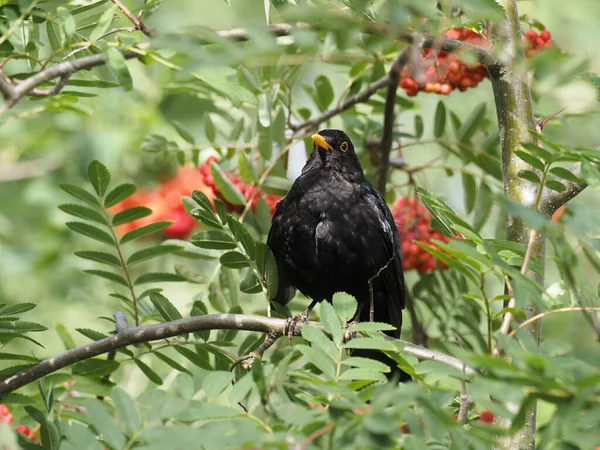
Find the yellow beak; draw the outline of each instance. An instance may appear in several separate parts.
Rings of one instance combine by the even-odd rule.
[[[310,137],[315,143],[317,146],[326,150],[333,150],[333,147],[326,141],[324,137],[318,134],[314,134]]]

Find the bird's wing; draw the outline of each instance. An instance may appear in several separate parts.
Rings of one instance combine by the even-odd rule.
[[[286,208],[285,199],[278,203],[273,217],[267,240],[267,245],[271,248],[276,260],[278,271],[278,291],[273,301],[285,307],[289,301],[294,297],[296,290],[290,281],[285,269],[285,265],[283,260],[287,244],[285,240],[285,225],[283,222],[284,212]]]
[[[381,243],[385,249],[388,263],[386,267],[380,271],[379,276],[389,297],[388,303],[391,323],[399,329],[402,323],[402,309],[404,309],[406,300],[405,283],[402,267],[402,259],[399,234],[394,220],[390,210],[385,201],[378,191],[372,186],[368,186],[364,194],[364,198],[372,213],[377,219],[381,232],[377,234]]]

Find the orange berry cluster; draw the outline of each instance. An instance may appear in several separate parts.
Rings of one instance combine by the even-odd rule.
[[[3,404],[0,404],[0,423],[5,423],[10,425],[14,422],[14,418],[11,413],[7,406]],[[25,435],[29,439],[36,443],[39,442],[35,433],[28,427],[23,425],[19,425],[15,427],[16,431],[21,433]]]
[[[403,256],[403,270],[411,270],[415,269],[422,273],[434,270],[439,267],[448,268],[447,264],[437,259],[417,245],[415,241],[419,241],[437,249],[436,245],[430,242],[434,239],[448,243],[451,239],[443,235],[430,227],[430,223],[431,215],[427,209],[418,203],[416,197],[399,197],[393,205],[391,211],[398,228],[402,240],[401,245]]]
[[[416,96],[420,91],[445,95],[456,89],[464,92],[467,88],[474,88],[484,79],[489,77],[486,66],[480,63],[471,65],[461,61],[456,54],[424,48],[420,58],[419,68],[411,67],[402,71],[399,84],[405,91],[407,96]],[[452,28],[444,34],[445,38],[453,39],[465,42],[472,45],[484,48],[488,47],[487,36],[487,31],[483,30],[481,35],[467,28]],[[529,30],[523,37],[526,48],[525,52],[528,57],[532,56],[537,50],[552,47],[552,39],[549,31],[545,30],[539,34],[533,30]]]
[[[154,190],[140,189],[133,195],[111,208],[111,212],[115,214],[126,209],[137,206],[146,206],[152,210],[152,214],[143,218],[119,226],[118,231],[123,234],[145,225],[159,221],[171,221],[175,222],[161,232],[166,238],[179,239],[187,239],[198,223],[184,210],[181,200],[182,196],[190,196],[193,190],[198,190],[202,192],[210,199],[217,197],[225,202],[229,211],[241,211],[243,207],[235,206],[226,202],[215,183],[210,171],[210,162],[217,160],[213,156],[198,168],[190,167],[180,167],[175,177],[163,182]],[[233,175],[227,174],[228,178],[244,195],[247,201],[256,190],[254,186],[246,185]],[[259,193],[254,200],[252,206],[255,207],[257,202],[260,197],[264,198],[272,213],[280,197],[275,195]]]

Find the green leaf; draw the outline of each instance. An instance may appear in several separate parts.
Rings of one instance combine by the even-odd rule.
[[[571,182],[579,184],[579,183],[583,183],[583,180],[574,174],[569,170],[565,168],[561,167],[554,167],[550,169],[550,173],[558,177]]]
[[[220,258],[220,263],[225,267],[236,269],[244,268],[249,266],[250,264],[245,255],[239,252],[235,251],[231,251],[223,254]]]
[[[190,213],[192,217],[204,225],[211,228],[219,229],[219,230],[223,228],[223,225],[219,221],[219,220],[212,210],[211,212],[198,208],[194,208]]]
[[[167,321],[171,321],[183,318],[181,314],[171,302],[165,296],[161,294],[156,292],[151,292],[149,298],[163,318]]]
[[[369,349],[380,350],[395,351],[395,346],[390,342],[383,339],[383,337],[379,338],[367,337],[358,337],[360,338],[355,338],[346,343],[344,347],[351,349]]]
[[[320,311],[321,321],[326,329],[332,336],[335,343],[339,345],[343,341],[343,336],[342,325],[332,305],[327,302],[321,302],[320,307]]]
[[[90,399],[85,402],[86,409],[90,420],[90,423],[107,444],[113,449],[122,449],[126,443],[126,439],[113,419],[109,414],[107,410],[102,403],[97,400]]]
[[[527,150],[531,153],[538,156],[547,162],[551,160],[553,157],[552,153],[532,143],[524,142],[520,145],[525,149]]]
[[[229,228],[233,234],[235,239],[240,243],[241,243],[248,256],[252,259],[255,257],[255,242],[249,233],[244,225],[232,216],[227,216],[227,223]]]
[[[169,226],[174,222],[170,221],[162,221],[143,226],[135,229],[129,232],[122,237],[120,241],[121,244],[124,244],[128,242],[139,238],[144,237],[162,230]]]
[[[105,198],[104,203],[104,208],[109,208],[119,203],[132,195],[136,192],[136,186],[132,184],[125,183],[117,186],[108,193]]]
[[[76,347],[75,341],[73,339],[71,335],[63,324],[58,323],[54,326],[66,350],[72,349]]]
[[[85,360],[75,364],[72,368],[72,374],[82,376],[93,376],[98,377],[110,374],[116,370],[121,364],[115,360],[110,360],[93,358],[91,359]]]
[[[236,244],[231,237],[227,233],[220,231],[205,231],[194,234],[190,239],[190,242],[197,247],[208,249],[225,250],[234,249],[236,248]]]
[[[67,183],[64,183],[59,185],[63,190],[73,196],[90,204],[94,206],[100,206],[100,204],[96,197],[85,189],[76,185]]]
[[[317,328],[307,325],[302,327],[301,333],[303,338],[311,343],[322,351],[324,355],[328,356],[333,359],[337,359],[337,355],[338,351],[336,347],[332,342],[325,334],[324,332]]]
[[[323,75],[319,75],[315,80],[315,99],[320,110],[323,111],[327,109],[330,106],[334,99],[334,92],[333,87],[331,83],[327,77]]]
[[[258,149],[261,156],[267,161],[271,160],[273,147],[273,143],[271,129],[270,127],[264,127],[258,124]]]
[[[243,293],[253,294],[262,292],[262,288],[258,279],[251,269],[240,283],[239,287],[240,291],[245,292]]]
[[[386,382],[387,378],[382,373],[370,369],[362,368],[353,368],[349,369],[342,373],[339,379],[342,380],[356,380],[377,381]]]
[[[258,95],[258,118],[260,125],[264,128],[269,128],[271,123],[271,111],[270,107],[266,93],[263,92]]]
[[[211,371],[214,370],[210,363],[208,359],[208,354],[205,356],[201,356],[197,353],[190,350],[182,346],[175,346],[174,349],[183,356],[195,365],[203,369]]]
[[[179,251],[184,249],[184,246],[163,244],[143,249],[138,251],[134,253],[129,257],[127,261],[127,265],[132,265],[160,256],[167,254],[175,253]]]
[[[600,171],[592,164],[587,161],[583,161],[581,169],[582,171],[582,176],[586,183],[591,187],[595,189],[600,186]]]
[[[515,153],[517,156],[528,164],[542,172],[545,170],[545,166],[544,162],[539,159],[531,154],[520,150],[516,150]]]
[[[216,133],[214,124],[209,114],[204,115],[205,134],[208,140],[212,143],[214,143],[216,137]]]
[[[97,276],[108,280],[116,282],[128,288],[128,282],[120,275],[116,274],[112,272],[99,270],[84,270],[83,272]]]
[[[92,340],[97,341],[103,339],[107,337],[107,335],[98,331],[90,329],[84,328],[77,328],[76,331]]]
[[[59,23],[67,38],[71,39],[75,33],[76,25],[75,21],[73,17],[70,13],[68,9],[62,6],[58,6],[56,10],[57,14],[57,18]]]
[[[181,137],[183,139],[190,144],[194,145],[195,141],[194,137],[190,134],[180,122],[175,120],[171,120],[170,122],[176,130],[177,132]]]
[[[348,332],[366,332],[385,331],[389,330],[390,331],[397,328],[387,323],[377,322],[361,322],[352,325],[348,328]]]
[[[192,198],[200,207],[206,211],[212,213],[214,216],[214,209],[212,204],[210,200],[202,191],[194,190],[192,192]]]
[[[517,173],[519,177],[536,184],[540,184],[540,179],[538,175],[534,172],[530,170],[521,170]]]
[[[296,345],[295,348],[301,352],[305,359],[316,367],[324,374],[333,380],[335,377],[335,369],[333,361],[325,356],[321,351],[309,346],[300,344],[302,345]]]
[[[244,182],[251,184],[258,182],[258,176],[252,162],[248,156],[244,151],[240,151],[238,159],[238,165],[241,177]]]
[[[46,327],[38,323],[31,322],[19,320],[15,321],[6,320],[0,320],[0,329],[5,330],[13,330],[19,332],[37,332],[46,331],[47,329]]]
[[[35,308],[37,305],[33,303],[19,303],[12,305],[4,306],[0,308],[0,316],[9,316],[29,311]]]
[[[215,183],[219,191],[228,202],[234,205],[238,205],[240,206],[245,204],[245,200],[244,196],[234,185],[221,170],[219,166],[213,161],[211,164],[211,173],[214,178]]]
[[[112,222],[113,226],[116,226],[132,222],[139,219],[146,217],[152,214],[152,210],[146,207],[142,206],[134,206],[136,207],[129,208],[118,213],[114,216]]]
[[[98,262],[120,268],[121,266],[120,260],[115,256],[111,254],[103,252],[93,251],[79,251],[74,254],[81,258]]]
[[[242,65],[238,65],[238,79],[241,85],[242,85],[255,94],[257,94],[260,92],[260,88],[254,76],[247,68]]]
[[[182,372],[192,376],[192,373],[187,369],[171,358],[159,352],[154,352],[153,354],[162,361],[164,362],[172,368],[180,372]]]
[[[112,237],[107,233],[101,230],[94,226],[85,223],[79,222],[67,222],[66,226],[73,231],[101,242],[114,246],[115,243]]]
[[[75,204],[63,204],[59,205],[59,209],[68,214],[72,215],[76,217],[93,221],[104,225],[108,225],[106,218],[104,217],[98,212],[90,208],[81,205]]]
[[[546,180],[545,185],[546,187],[550,189],[558,192],[562,192],[566,191],[566,189],[565,185],[560,182],[556,180]]]
[[[172,273],[152,272],[154,273],[147,273],[139,276],[134,282],[135,286],[136,285],[147,283],[168,282],[175,282],[186,281],[186,279],[178,274]]]
[[[339,292],[333,295],[332,303],[336,313],[340,318],[343,322],[347,322],[351,320],[354,316],[356,312],[358,304],[355,298],[348,294]]]
[[[101,198],[104,194],[111,180],[110,174],[107,168],[103,164],[96,160],[94,160],[88,165],[87,170],[87,174],[88,178],[92,185],[95,191]]]
[[[473,220],[473,225],[474,229],[478,231],[482,228],[486,221],[493,205],[493,193],[490,187],[482,180],[479,187],[479,193],[477,199],[477,205],[475,210],[475,214]]]
[[[90,34],[89,39],[91,42],[95,42],[103,35],[108,31],[115,15],[116,9],[116,5],[113,5],[104,11],[100,17],[96,26]]]
[[[475,180],[472,176],[466,173],[462,172],[461,174],[463,186],[464,196],[465,209],[468,214],[473,210],[477,196],[477,188]]]
[[[463,143],[468,143],[480,126],[483,121],[485,117],[486,103],[481,103],[474,108],[474,109],[467,119],[465,120],[457,131],[457,140]]]
[[[389,366],[379,361],[368,358],[352,356],[341,361],[342,364],[347,365],[354,367],[373,370],[381,372],[389,372],[390,370]]]
[[[446,110],[445,105],[443,101],[439,101],[436,108],[434,120],[434,138],[440,138],[444,134],[446,122]]]
[[[278,277],[276,260],[270,248],[264,242],[256,242],[256,265],[259,272],[267,287],[267,296],[269,300],[273,299],[276,295],[278,290]]]
[[[154,383],[158,385],[162,385],[163,381],[161,377],[146,364],[142,361],[137,358],[133,360],[134,362],[143,373]]]
[[[415,124],[415,137],[416,139],[420,139],[423,135],[424,129],[424,124],[422,116],[421,116],[417,114],[414,118]]]
[[[106,66],[109,71],[116,79],[125,91],[131,90],[133,86],[133,82],[124,56],[119,50],[113,47],[108,47],[105,52],[106,58]]]
[[[127,430],[130,434],[133,434],[141,428],[141,421],[137,407],[130,396],[123,390],[118,387],[116,387],[113,391],[111,396],[119,417],[121,421],[125,426]]]

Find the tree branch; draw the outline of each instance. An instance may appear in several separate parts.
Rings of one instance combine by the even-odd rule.
[[[352,107],[358,103],[366,102],[369,98],[379,90],[389,84],[389,80],[390,72],[379,79],[371,83],[362,91],[350,97],[336,107],[332,108],[309,120],[298,125],[293,126],[292,129],[294,132],[293,138],[299,138],[316,130],[319,125],[334,116]]]
[[[388,86],[384,110],[384,117],[383,132],[380,147],[381,156],[378,161],[379,165],[378,188],[381,194],[385,196],[389,166],[390,153],[392,148],[392,141],[395,118],[395,108],[398,85],[400,81],[400,75],[405,65],[408,63],[410,54],[413,49],[410,47],[401,52],[394,62],[388,73]]]
[[[580,193],[588,186],[586,183],[574,183],[570,181],[562,179],[561,182],[565,185],[566,190],[562,192],[553,191],[546,188],[543,192],[539,208],[540,212],[547,217],[551,217],[558,209]],[[576,163],[568,170],[576,176],[581,177],[581,163]]]
[[[135,327],[128,327],[116,316],[119,333],[112,336],[86,344],[51,357],[0,382],[0,397],[58,370],[78,362],[131,345],[173,337],[178,335],[206,330],[226,329],[251,331],[266,333],[272,336],[277,335],[282,335],[287,320],[283,319],[237,314],[211,314],[184,318],[169,322]],[[421,360],[436,360],[463,371],[463,362],[450,356],[400,340],[387,336],[386,339],[401,342],[404,346],[403,350],[415,356]],[[470,376],[475,374],[474,370],[467,367],[464,372]],[[299,323],[295,330],[296,334],[300,334],[303,324]],[[310,322],[310,326],[321,327],[320,323]]]
[[[65,61],[54,65],[22,81],[17,86],[12,86],[0,77],[0,89],[5,99],[6,109],[10,108],[37,87],[51,80],[59,77],[64,80],[74,73],[85,70],[104,65],[106,62],[106,57],[103,53],[79,58],[73,61]],[[139,57],[139,52],[147,50],[150,44],[144,43],[138,46],[135,50],[127,50],[122,52],[125,59],[133,59]],[[66,82],[58,83],[59,89],[54,88],[45,93],[45,95],[57,94]]]
[[[146,26],[141,20],[141,15],[138,15],[138,17],[134,16],[123,3],[119,0],[111,0],[132,23],[135,27],[137,29],[149,37],[154,37],[158,35],[158,30]]]

